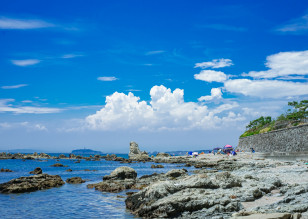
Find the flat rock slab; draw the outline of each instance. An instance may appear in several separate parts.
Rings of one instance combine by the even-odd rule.
[[[55,187],[58,187],[66,183],[61,179],[61,177],[57,175],[39,174],[37,175],[26,177],[22,177],[15,179],[11,180],[8,182],[0,184],[0,193],[18,193],[31,192],[39,190],[47,189]]]

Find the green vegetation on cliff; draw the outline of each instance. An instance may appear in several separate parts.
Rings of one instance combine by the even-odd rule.
[[[262,116],[259,118],[250,122],[246,127],[246,131],[239,137],[244,137],[256,134],[264,133],[267,132],[284,128],[295,126],[302,124],[307,123],[308,115],[308,100],[303,100],[299,102],[295,101],[291,102],[288,102],[288,106],[292,106],[292,109],[288,109],[286,113],[282,114],[276,118],[276,120],[269,116],[268,117],[264,117]]]

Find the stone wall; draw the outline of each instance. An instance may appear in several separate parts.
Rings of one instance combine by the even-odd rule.
[[[273,131],[266,133],[243,137],[239,139],[239,143],[237,149],[246,151],[250,151],[250,148],[254,148],[256,152],[268,153],[275,152],[304,152],[302,151],[308,152],[308,124],[299,126]]]

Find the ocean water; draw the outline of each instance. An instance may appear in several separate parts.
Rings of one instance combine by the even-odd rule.
[[[37,160],[0,160],[0,168],[10,169],[15,172],[0,173],[0,183],[6,182],[12,179],[24,176],[30,176],[29,172],[33,170],[37,167],[41,167],[44,173],[52,175],[60,175],[64,181],[68,178],[78,176],[89,181],[82,184],[66,184],[60,187],[28,193],[14,194],[0,194],[0,219],[13,218],[91,218],[136,218],[125,209],[125,198],[120,196],[125,196],[128,190],[118,193],[109,193],[97,191],[87,188],[87,184],[92,183],[97,183],[102,181],[102,177],[109,174],[118,167],[123,166],[128,166],[133,168],[138,172],[138,177],[147,174],[166,172],[172,169],[183,169],[185,164],[163,164],[166,168],[156,169],[150,168],[153,163],[142,163],[122,164],[118,162],[101,160],[102,161],[87,161],[81,160],[81,163],[74,163],[75,160],[69,160],[61,159],[60,161],[43,159],[41,161]],[[50,167],[51,164],[61,163],[70,167]],[[185,167],[189,172],[195,169],[192,167]],[[73,170],[72,172],[64,171],[69,168]],[[84,171],[85,169],[95,170],[97,171]]]

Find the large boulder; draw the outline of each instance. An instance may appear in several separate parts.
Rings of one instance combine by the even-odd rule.
[[[126,166],[122,166],[117,168],[109,175],[103,177],[103,180],[118,180],[131,179],[135,179],[137,176],[137,172],[132,168]]]
[[[0,184],[0,193],[20,193],[29,192],[57,187],[61,186],[61,185],[65,184],[61,177],[57,175],[40,174],[36,175],[27,177],[22,177],[15,179],[11,180],[8,182]]]
[[[187,175],[187,170],[185,169],[173,169],[169,171],[165,174],[167,177],[175,178],[185,175]]]
[[[129,155],[129,159],[137,161],[147,161],[151,159],[147,153],[148,152],[143,151],[142,153],[140,150],[137,143],[135,142],[130,142],[130,148]]]
[[[123,166],[116,169],[109,175],[104,176],[103,179],[104,181],[99,183],[86,185],[89,188],[95,188],[95,190],[97,190],[107,192],[119,192],[128,189],[132,189],[135,185],[136,181],[137,173],[133,168]]]

